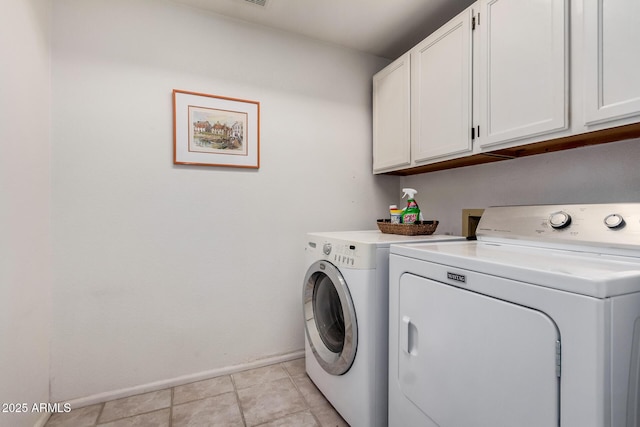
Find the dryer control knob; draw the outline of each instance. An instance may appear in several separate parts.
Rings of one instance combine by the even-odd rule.
[[[610,229],[614,229],[622,227],[625,223],[624,219],[621,215],[617,214],[611,214],[604,218],[604,224]]]
[[[561,229],[567,227],[571,222],[571,216],[567,213],[563,211],[557,211],[559,212],[552,213],[549,217],[549,222],[552,228],[557,229]]]
[[[330,254],[332,249],[332,245],[329,243],[325,243],[323,246],[323,251],[325,255],[329,255]]]

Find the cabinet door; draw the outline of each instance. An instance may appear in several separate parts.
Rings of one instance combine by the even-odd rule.
[[[415,163],[450,155],[467,152],[472,149],[471,128],[472,53],[471,30],[471,20],[472,10],[469,8],[446,24],[411,50],[411,126],[412,158]]]
[[[478,28],[480,32],[480,62],[479,67],[480,79],[480,136],[479,143],[482,148],[566,129],[568,125],[568,31],[568,0],[481,0]]]
[[[410,57],[407,53],[373,76],[373,173],[397,169],[410,164]]]
[[[594,124],[636,115],[640,115],[640,80],[637,73],[640,68],[640,55],[638,55],[638,46],[640,42],[640,27],[637,20],[640,15],[640,2],[636,0],[618,0],[614,1],[596,0],[584,0],[585,36],[585,112],[586,124]]]

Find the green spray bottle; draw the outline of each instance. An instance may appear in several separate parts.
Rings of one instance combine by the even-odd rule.
[[[419,219],[420,215],[420,210],[415,200],[415,194],[418,192],[414,189],[410,188],[404,188],[403,190],[404,194],[402,198],[406,196],[408,197],[407,204],[406,208],[402,212],[401,220],[403,224],[412,224],[416,223]]]

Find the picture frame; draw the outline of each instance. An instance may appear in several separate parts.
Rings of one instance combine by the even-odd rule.
[[[174,125],[174,164],[230,167],[259,169],[260,164],[260,102],[254,101],[173,89]]]

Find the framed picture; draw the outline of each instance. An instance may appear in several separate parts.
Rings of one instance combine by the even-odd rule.
[[[174,120],[174,164],[180,164],[250,168],[259,168],[259,156],[260,106],[259,102],[178,90],[173,89]]]

